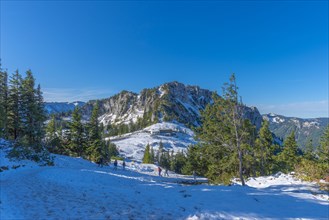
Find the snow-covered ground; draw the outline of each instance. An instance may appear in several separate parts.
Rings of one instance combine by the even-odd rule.
[[[135,132],[123,135],[110,138],[111,142],[117,145],[118,149],[120,150],[120,154],[124,155],[126,157],[141,161],[143,157],[145,148],[148,143],[153,147],[155,151],[159,149],[160,142],[162,142],[165,149],[171,151],[177,152],[182,150],[186,150],[187,147],[192,144],[195,144],[194,135],[193,131],[183,125],[177,123],[161,122],[148,127],[140,131]]]
[[[0,172],[1,199],[0,204],[0,219],[123,219],[273,219],[328,219],[329,211],[328,195],[323,192],[314,184],[297,180],[292,175],[278,174],[273,176],[251,179],[246,183],[250,186],[243,187],[237,184],[232,186],[215,186],[206,184],[198,185],[183,185],[164,180],[171,178],[175,179],[188,179],[192,177],[181,176],[170,173],[170,177],[157,177],[153,165],[140,165],[136,163],[128,163],[127,170],[122,170],[121,166],[115,171],[112,166],[101,168],[90,162],[82,159],[56,155],[54,167],[41,167],[30,161],[10,161],[4,156],[8,153],[2,148],[0,152],[0,168],[5,166],[10,169]],[[22,167],[13,169],[17,164]]]

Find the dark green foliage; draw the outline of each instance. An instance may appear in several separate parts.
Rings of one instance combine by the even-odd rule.
[[[328,176],[329,176],[329,124],[325,130],[325,131],[320,140],[320,146],[319,146],[317,151],[319,164],[320,168],[325,175]]]
[[[81,157],[83,156],[86,149],[86,137],[85,128],[81,121],[82,116],[79,110],[79,108],[75,108],[72,115],[72,120],[69,124],[69,137],[68,146],[70,151],[73,156],[77,156]]]
[[[57,125],[58,127],[56,120],[55,115],[52,115],[50,120],[47,125],[46,130],[46,144],[50,152],[58,154],[69,154],[63,146],[61,136],[62,129],[60,127],[58,130]]]
[[[1,65],[0,63],[0,137],[5,138],[7,138],[8,130],[8,118],[7,114],[8,110],[8,75],[6,71],[2,70]]]
[[[284,147],[282,152],[278,155],[278,159],[279,165],[281,171],[286,172],[293,171],[295,167],[299,161],[298,150],[298,148],[295,137],[295,133],[294,132],[290,132],[292,133],[285,139],[284,143]]]
[[[25,78],[22,78],[18,71],[11,75],[8,83],[8,74],[0,68],[0,137],[2,137],[14,141],[13,148],[9,155],[16,158],[33,160],[37,162],[48,164],[54,163],[48,151],[45,149],[43,141],[44,137],[44,123],[46,119],[43,103],[44,104],[40,85],[35,89],[35,80],[31,70],[27,70]]]
[[[170,170],[171,170],[177,173],[183,173],[183,167],[185,166],[186,162],[186,158],[183,152],[177,152],[176,154],[172,156],[170,163]]]
[[[263,123],[258,136],[255,143],[254,155],[253,155],[256,159],[256,172],[259,172],[262,176],[270,174],[274,172],[275,168],[275,152],[277,148],[274,144],[273,142],[273,138],[272,134],[269,129],[269,122],[265,120]]]
[[[106,156],[105,158],[109,158],[116,157],[119,155],[119,152],[115,144],[111,143],[107,143],[108,145],[107,150],[108,148],[108,153],[107,151]]]
[[[182,170],[184,174],[191,175],[193,174],[193,171],[195,171],[197,175],[203,175],[207,173],[208,172],[209,162],[206,156],[206,152],[203,152],[204,148],[199,145],[193,145],[188,147],[186,155],[186,162]]]
[[[324,179],[329,176],[329,127],[328,125],[320,139],[320,145],[314,153],[313,148],[311,141],[307,144],[307,148],[305,150],[304,156],[300,161],[296,167],[296,171],[300,177],[304,179],[309,181],[313,181],[321,179]]]
[[[214,182],[229,182],[225,180],[238,175],[243,185],[244,185],[244,180],[243,173],[247,171],[247,164],[252,168],[253,161],[247,158],[246,156],[254,143],[255,134],[255,129],[252,125],[251,122],[243,117],[244,106],[239,99],[234,73],[230,79],[230,83],[224,84],[223,91],[223,98],[215,94],[213,96],[214,103],[212,105],[208,105],[202,113],[202,126],[196,131],[197,137],[201,142],[201,148],[205,148],[202,151],[209,162],[208,169],[206,176]]]
[[[148,143],[145,148],[144,154],[142,162],[146,164],[151,164],[155,161],[152,161],[150,149],[150,145]]]
[[[155,153],[153,147],[151,147],[150,151],[150,155],[152,163],[156,162],[155,161]]]
[[[8,116],[10,128],[11,136],[15,141],[19,136],[19,145],[24,146],[32,146],[37,152],[42,150],[42,140],[44,136],[44,122],[46,118],[43,105],[43,99],[41,89],[39,85],[38,88],[35,88],[35,80],[31,71],[29,69],[26,73],[26,77],[22,80],[18,72],[15,74],[11,80],[9,95],[9,107]]]
[[[17,70],[10,78],[9,82],[8,101],[8,109],[7,113],[8,123],[7,128],[8,126],[8,135],[9,139],[16,141],[21,135],[22,127],[22,113],[21,115],[22,107],[22,94],[21,96],[22,90],[22,77]]]
[[[22,154],[21,156],[26,159],[32,159],[36,161],[43,161],[49,153],[45,150],[43,141],[44,135],[44,122],[46,118],[44,110],[42,93],[39,85],[36,89],[35,86],[35,80],[31,71],[28,70],[24,79],[17,70],[10,78],[8,87],[6,84],[7,79],[7,74],[1,71],[1,88],[0,101],[3,105],[0,109],[3,113],[0,117],[1,131],[0,133],[6,138],[14,141],[15,145],[12,154],[19,157],[18,154]]]
[[[90,120],[88,126],[89,133],[88,140],[88,148],[87,150],[88,154],[88,158],[93,161],[99,161],[102,159],[104,163],[110,162],[111,158],[116,157],[120,154],[119,153],[115,144],[108,142],[110,141],[106,142],[103,140],[104,135],[102,135],[103,133],[104,128],[102,124],[99,124],[98,120],[99,114],[99,102],[97,101],[94,105],[94,106]]]
[[[314,148],[312,139],[308,139],[310,140],[308,141],[305,147],[304,154],[305,155],[303,155],[305,159],[310,160],[315,160],[316,158],[316,153]]]

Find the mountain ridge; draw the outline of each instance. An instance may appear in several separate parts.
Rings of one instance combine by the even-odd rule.
[[[200,111],[204,110],[207,105],[213,102],[212,96],[217,93],[212,91],[191,85],[186,85],[177,81],[173,81],[151,88],[145,88],[138,93],[126,90],[124,90],[110,97],[97,100],[91,100],[85,103],[78,102],[85,121],[90,117],[94,104],[98,101],[100,114],[99,121],[105,126],[111,125],[118,126],[123,125],[127,127],[137,127],[131,130],[139,130],[159,122],[178,122],[190,128],[200,125],[201,121]],[[263,120],[268,120],[270,123],[270,131],[279,139],[284,140],[291,131],[295,131],[298,145],[303,149],[309,139],[313,139],[313,145],[317,146],[324,129],[328,124],[329,119],[324,117],[306,119],[295,117],[288,117],[277,114],[271,113],[261,115],[256,107],[248,107],[246,106],[244,110],[244,117],[250,119],[253,124],[259,129]],[[64,109],[73,110],[75,106],[68,102],[69,107]],[[55,104],[50,103],[50,106]]]
[[[283,140],[293,131],[295,132],[297,143],[301,148],[305,147],[308,141],[312,140],[313,147],[319,146],[319,141],[326,127],[329,123],[329,118],[322,117],[316,118],[309,118],[305,119],[296,117],[288,117],[272,113],[267,114],[262,114],[263,119],[269,121],[270,126],[269,127],[272,133],[277,137]]]

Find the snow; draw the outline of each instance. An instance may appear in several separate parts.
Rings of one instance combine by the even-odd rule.
[[[285,121],[285,119],[278,117],[274,117],[273,119],[272,117],[272,122],[277,123],[281,123]]]
[[[144,110],[141,110],[136,108],[132,108],[132,106],[130,106],[129,109],[125,115],[119,116],[115,114],[111,113],[112,114],[104,114],[98,118],[99,121],[106,126],[106,125],[111,124],[117,124],[115,125],[121,124],[125,124],[136,123],[138,119],[138,118],[142,118],[144,113]]]
[[[301,128],[300,121],[298,119],[292,118],[294,119],[289,119],[299,128]]]
[[[194,106],[188,103],[184,102],[179,99],[176,99],[177,101],[178,102],[184,106],[185,108],[186,109],[191,113],[193,114],[200,115],[200,113],[199,109],[198,109]],[[191,96],[190,99],[192,99]]]
[[[193,220],[206,219],[328,219],[328,210],[329,206],[328,195],[318,189],[312,183],[302,182],[289,175],[279,174],[275,176],[254,178],[247,181],[248,186],[244,187],[238,185],[228,186],[217,186],[205,184],[199,185],[185,185],[163,180],[172,178],[181,179],[189,179],[189,176],[176,176],[172,173],[173,177],[157,177],[154,171],[155,166],[132,163],[127,163],[127,170],[123,170],[119,164],[119,170],[114,170],[112,166],[98,167],[94,164],[83,159],[57,155],[55,159],[55,166],[49,167],[41,167],[31,161],[10,161],[5,157],[7,150],[2,146],[0,150],[0,166],[10,166],[20,164],[26,166],[15,169],[11,168],[0,173],[1,198],[0,207],[0,219],[4,220],[11,219],[189,219]]]
[[[307,121],[303,123],[303,127],[307,128],[311,128],[314,127],[318,129],[320,128],[319,125],[321,125],[317,122],[313,121]]]
[[[193,131],[187,128],[182,124],[166,122],[162,122],[153,125],[146,128],[141,131],[125,134],[120,136],[112,137],[110,139],[112,143],[116,144],[119,150],[122,155],[128,158],[133,159],[140,161],[142,160],[144,154],[144,150],[147,144],[149,144],[155,149],[153,150],[158,150],[161,141],[163,144],[165,149],[171,151],[173,150],[175,153],[182,150],[185,151],[189,145],[197,143],[194,139],[194,135]],[[170,133],[163,133],[160,131],[164,131],[167,130],[173,131]]]
[[[160,86],[158,90],[160,94],[160,98],[167,93],[165,89],[163,87],[165,86],[161,85],[163,86]]]

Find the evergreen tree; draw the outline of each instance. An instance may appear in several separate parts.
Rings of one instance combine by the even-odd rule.
[[[150,146],[151,145],[147,144],[144,152],[143,161],[142,159],[143,163],[147,164],[151,164],[152,163],[150,150]]]
[[[243,163],[245,150],[244,147],[254,143],[249,139],[254,137],[253,130],[250,123],[247,123],[243,113],[245,107],[238,98],[238,90],[234,73],[230,78],[230,83],[224,84],[223,91],[223,97],[220,97],[216,94],[213,95],[214,104],[208,105],[201,115],[202,117],[202,126],[197,131],[197,138],[199,138],[201,142],[201,147],[206,149],[202,151],[209,162],[208,171],[206,176],[215,182],[228,182],[233,176],[238,175],[243,185],[245,185],[243,174],[245,168]]]
[[[153,147],[151,147],[150,154],[151,159],[151,163],[154,163],[155,161],[155,155]]]
[[[40,83],[37,88],[35,96],[36,96],[36,131],[37,141],[41,143],[42,139],[45,135],[45,122],[47,118],[45,110],[43,95],[42,93]]]
[[[170,163],[169,152],[167,151],[163,151],[161,154],[160,159],[160,163],[158,164],[162,167],[167,168],[165,169],[170,169]]]
[[[284,171],[290,171],[294,170],[295,166],[296,165],[297,165],[299,159],[298,154],[298,148],[295,137],[295,133],[294,131],[285,139],[284,143],[284,147],[283,150],[279,155],[279,159],[281,166],[281,170]]]
[[[7,138],[7,134],[8,118],[7,113],[8,115],[8,75],[6,71],[2,70],[1,66],[1,62],[0,64],[0,137]]]
[[[171,163],[171,168],[170,166],[171,170],[172,170],[177,173],[182,173],[183,171],[183,169],[186,163],[186,158],[183,152],[181,151],[179,152],[177,152],[174,156]]]
[[[273,144],[273,139],[272,134],[269,129],[269,122],[265,120],[266,121],[263,121],[261,129],[260,129],[258,138],[256,139],[255,150],[255,156],[258,163],[258,168],[259,166],[260,173],[263,177],[265,175],[271,174],[274,161],[274,154],[275,148]]]
[[[47,139],[50,140],[54,139],[57,135],[56,133],[57,129],[56,126],[56,122],[55,115],[52,115],[50,120],[47,125],[46,130],[47,135]]]
[[[319,162],[322,169],[323,170],[326,172],[326,175],[329,175],[329,124],[321,137],[320,141],[320,145],[317,152],[319,158]]]
[[[76,107],[73,112],[72,115],[72,120],[69,124],[69,131],[70,129],[69,136],[69,140],[68,145],[72,154],[79,157],[83,156],[83,155],[85,151],[85,134],[84,127],[81,121],[82,117],[78,107]]]
[[[22,106],[21,111],[22,125],[22,129],[23,141],[24,145],[29,146],[34,145],[36,140],[35,139],[36,117],[35,117],[37,110],[35,95],[35,80],[31,71],[29,69],[26,73],[26,77],[23,79],[22,84]]]
[[[57,128],[56,119],[54,115],[52,115],[50,120],[47,125],[46,130],[46,143],[50,152],[58,154],[66,154],[66,152],[62,145],[60,135],[58,134],[58,130],[60,133],[62,129],[60,127],[59,129]]]
[[[100,103],[96,102],[93,107],[93,109],[91,117],[88,126],[88,133],[89,131],[88,140],[88,156],[90,160],[95,161],[99,161],[100,158],[104,158],[106,156],[104,152],[104,147],[106,147],[106,145],[102,139],[100,127],[98,120],[99,112],[99,104]]]
[[[8,134],[9,138],[15,141],[16,141],[21,134],[22,132],[22,99],[21,95],[22,85],[22,77],[17,70],[10,78],[9,82],[8,99],[8,113],[7,111],[8,119]]]
[[[202,156],[206,154],[206,153],[201,151],[205,149],[203,148],[198,145],[192,145],[187,148],[186,157],[186,162],[183,168],[183,173],[188,175],[192,175],[194,170],[198,175],[203,175],[207,173],[208,169],[209,163],[206,157]]]
[[[109,148],[108,152],[108,156],[107,158],[115,157],[119,155],[119,152],[115,144],[111,143],[108,143],[108,150]]]
[[[309,139],[307,143],[306,144],[304,152],[304,158],[308,160],[315,160],[315,153],[313,145],[313,143],[312,139]]]

